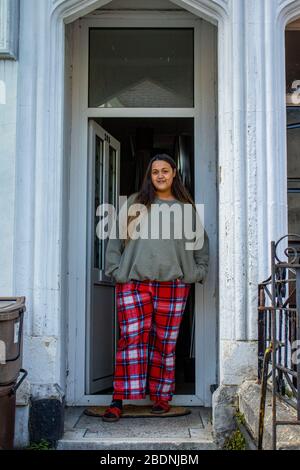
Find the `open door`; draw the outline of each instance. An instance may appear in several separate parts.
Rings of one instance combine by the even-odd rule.
[[[97,208],[100,204],[107,203],[112,204],[118,210],[120,179],[120,143],[93,120],[89,120],[89,124],[88,175],[88,245],[87,249],[88,255],[87,264],[87,307],[86,368],[86,394],[98,393],[112,386],[114,369],[114,362],[116,343],[117,322],[115,304],[115,284],[105,274],[105,253],[108,240],[100,240],[96,233],[96,228],[99,221],[97,214]]]

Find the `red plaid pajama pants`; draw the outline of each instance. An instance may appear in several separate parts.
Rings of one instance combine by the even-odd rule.
[[[113,399],[146,399],[146,393],[147,373],[148,377],[150,399],[154,401],[159,398],[170,401],[175,389],[175,350],[180,326],[191,285],[180,280],[166,281],[162,282],[149,280],[141,281],[135,280],[125,283],[116,283],[116,295],[118,319],[120,330],[120,336],[117,347],[113,387],[114,386]]]

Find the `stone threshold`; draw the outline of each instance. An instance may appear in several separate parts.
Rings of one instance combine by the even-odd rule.
[[[65,428],[63,437],[57,443],[57,450],[213,450],[218,449],[213,439],[211,420],[211,408],[191,407],[191,414],[177,417],[154,418],[121,418],[118,422],[110,423],[103,422],[101,418],[91,417],[84,414],[84,407],[68,407],[65,411]]]

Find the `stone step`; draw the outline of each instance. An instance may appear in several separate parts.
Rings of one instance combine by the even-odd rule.
[[[85,407],[67,407],[65,415],[65,432],[57,447],[62,450],[109,450],[190,450],[200,450],[217,449],[213,439],[211,421],[211,409],[202,407],[190,407],[190,414],[173,418],[162,417],[148,418],[125,418],[113,423],[102,422],[101,418],[88,416],[84,414]]]
[[[247,380],[238,388],[239,410],[244,416],[246,425],[257,445],[258,439],[260,400],[260,386],[254,380]],[[281,425],[277,427],[277,450],[300,450],[300,425]],[[263,449],[268,450],[272,449],[272,395],[268,388],[266,396],[265,414],[263,440]],[[277,420],[284,421],[297,421],[297,414],[295,409],[277,399]]]
[[[206,433],[201,436],[199,432],[197,437],[187,439],[179,438],[165,439],[149,438],[119,439],[87,437],[80,437],[72,435],[72,432],[67,432],[58,443],[57,448],[59,450],[178,450],[216,450],[217,448],[211,436]]]

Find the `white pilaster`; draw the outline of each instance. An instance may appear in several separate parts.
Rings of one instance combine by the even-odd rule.
[[[272,0],[261,1],[257,0],[231,0],[227,64],[227,77],[231,77],[231,85],[228,90],[229,104],[227,139],[219,147],[220,163],[220,252],[227,255],[220,259],[220,383],[230,385],[238,384],[247,376],[256,374],[257,302],[257,284],[268,276],[270,271],[270,241],[278,238],[287,232],[286,160],[285,141],[285,122],[283,118],[285,111],[283,78],[284,74],[284,29],[279,29],[277,19],[278,12],[277,3]]]
[[[56,122],[59,114],[58,108],[63,108],[63,99],[51,108],[50,102],[53,97],[53,90],[60,79],[58,71],[51,68],[51,58],[58,52],[53,50],[54,42],[50,40],[51,34],[50,22],[51,14],[49,1],[22,0],[21,5],[21,31],[18,90],[18,122],[16,180],[16,208],[14,264],[14,293],[26,295],[27,305],[24,341],[24,366],[28,370],[30,379],[33,386],[40,384],[41,373],[43,372],[43,382],[63,384],[64,380],[65,370],[61,371],[61,364],[65,362],[60,350],[65,341],[62,337],[63,317],[61,307],[61,258],[62,222],[61,218],[62,178],[62,151],[53,149],[53,141],[56,141],[55,129],[50,124]],[[61,53],[65,53],[62,44]]]

